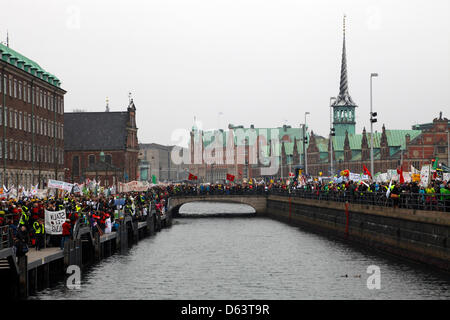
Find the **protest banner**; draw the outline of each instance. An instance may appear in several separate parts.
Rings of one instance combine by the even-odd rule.
[[[449,182],[450,180],[450,173],[443,173],[443,180]]]
[[[72,190],[73,184],[64,182],[65,181],[61,181],[49,179],[47,187],[49,188],[53,188],[70,192]]]
[[[62,224],[65,222],[66,218],[66,214],[65,210],[57,211],[51,211],[45,210],[45,231],[47,234],[54,235],[61,235],[62,233]]]
[[[420,175],[420,185],[424,187],[427,187],[429,182],[430,172],[430,166],[428,165],[426,165],[422,167]]]

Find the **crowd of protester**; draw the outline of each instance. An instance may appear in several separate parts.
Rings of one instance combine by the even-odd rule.
[[[76,223],[89,226],[94,234],[103,234],[118,230],[118,220],[120,215],[125,216],[129,215],[134,220],[145,220],[153,205],[157,214],[162,215],[167,208],[169,194],[165,188],[154,187],[146,192],[137,192],[123,193],[119,195],[106,197],[102,195],[76,195],[72,194],[59,198],[39,199],[35,198],[13,199],[2,199],[0,203],[0,226],[2,246],[14,246],[17,257],[26,254],[31,246],[39,251],[46,246],[59,246],[62,250],[66,241],[73,236]],[[66,218],[62,226],[61,235],[45,237],[45,211],[61,211],[64,210]]]
[[[9,240],[14,247],[18,256],[26,254],[30,245],[39,250],[48,244],[53,246],[58,245],[63,249],[65,243],[73,234],[76,223],[83,224],[89,226],[94,234],[102,234],[118,230],[118,220],[121,214],[130,216],[135,220],[145,220],[153,205],[158,215],[167,210],[168,198],[179,195],[187,196],[206,195],[239,195],[246,194],[295,196],[323,200],[356,202],[368,204],[429,210],[450,211],[450,181],[435,181],[425,187],[415,182],[401,183],[395,181],[382,183],[372,182],[350,181],[336,182],[317,179],[306,182],[293,181],[289,183],[280,180],[268,183],[252,181],[245,183],[211,184],[197,184],[191,183],[161,186],[155,186],[145,192],[137,192],[123,193],[119,195],[106,197],[102,195],[78,195],[70,194],[60,198],[39,199],[35,198],[15,199],[2,199],[0,203],[0,226],[3,238],[8,232],[11,236]],[[62,226],[62,235],[45,237],[45,211],[58,211],[65,210],[66,220]]]
[[[191,195],[214,194],[232,195],[245,194],[272,194],[296,196],[321,200],[325,200],[367,204],[427,210],[450,211],[450,181],[434,181],[425,187],[416,182],[411,182],[401,183],[397,181],[380,183],[376,182],[370,182],[354,181],[348,180],[337,183],[333,181],[316,179],[306,182],[300,182],[294,181],[288,184],[284,181],[277,181],[269,183],[221,184],[207,184],[197,185],[193,184],[187,185],[169,186],[169,192],[171,195],[176,194]]]

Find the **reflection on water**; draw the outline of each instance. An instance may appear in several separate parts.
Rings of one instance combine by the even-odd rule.
[[[185,217],[175,220],[171,229],[164,229],[156,235],[142,240],[125,255],[115,255],[97,264],[84,274],[80,290],[68,290],[62,285],[39,293],[34,299],[224,299],[450,299],[450,277],[413,264],[398,261],[308,232],[271,219],[250,215],[231,219],[218,219],[211,217],[196,219]],[[247,206],[225,204],[193,203],[180,208],[183,213],[251,213]],[[367,268],[371,265],[379,266],[381,271],[381,290],[371,290],[367,289]]]

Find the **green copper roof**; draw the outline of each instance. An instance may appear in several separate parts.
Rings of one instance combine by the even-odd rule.
[[[45,81],[54,86],[59,87],[61,83],[59,79],[55,76],[51,74],[46,71],[38,64],[32,60],[24,56],[12,49],[0,43],[0,59],[33,75]],[[33,68],[37,70],[34,73],[32,70]],[[48,75],[46,79],[44,79],[44,75]]]
[[[298,128],[281,127],[277,128],[234,128],[234,145],[239,146],[245,145],[245,138],[248,138],[249,144],[254,146],[258,135],[265,136],[267,144],[273,135],[279,138],[279,142],[272,151],[274,156],[280,155],[281,153],[282,142],[284,142],[286,155],[293,155],[294,147],[294,141],[297,140],[297,149],[300,154],[303,150],[302,131]],[[216,137],[220,137],[220,143],[218,145],[223,147],[227,145],[229,131],[207,131],[203,132],[203,142],[205,148],[214,143]],[[238,140],[236,132],[241,129],[247,135]],[[265,147],[261,148],[261,152],[266,156],[269,154],[269,146]],[[199,142],[196,139],[195,143]]]
[[[386,134],[389,146],[393,146],[400,147],[401,150],[405,150],[406,146],[406,141],[405,136],[409,133],[411,141],[418,136],[419,136],[422,131],[420,130],[386,130]],[[351,150],[360,150],[361,148],[362,134],[356,134],[354,135],[349,135],[349,142]],[[344,146],[345,136],[335,136],[333,139],[333,146],[334,150],[343,150]],[[380,144],[382,132],[374,132],[374,148],[380,148]],[[366,134],[369,146],[370,148],[370,133]]]

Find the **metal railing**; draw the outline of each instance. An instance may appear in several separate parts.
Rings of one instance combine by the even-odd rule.
[[[12,246],[12,233],[10,228],[9,225],[5,225],[7,226],[1,226],[0,229],[0,249],[8,248]]]

